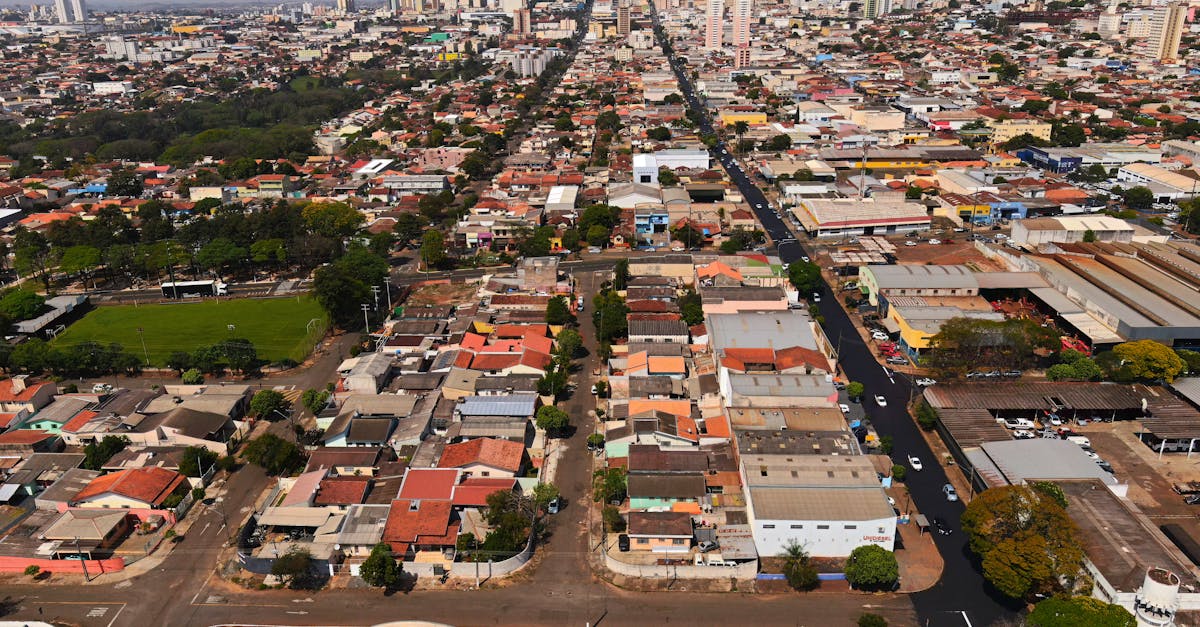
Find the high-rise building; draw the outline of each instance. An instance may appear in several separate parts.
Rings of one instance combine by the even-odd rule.
[[[354,0],[337,0],[336,5],[338,11],[342,13],[350,13],[355,12],[356,9]]]
[[[66,0],[55,0],[55,6],[57,19],[59,23],[67,24],[71,22],[71,16],[69,12]]]
[[[1116,3],[1112,3],[1108,7],[1098,18],[1098,26],[1097,31],[1103,39],[1114,38],[1119,35],[1123,16],[1119,13]]]
[[[74,15],[74,21],[81,23],[87,21],[88,13],[86,7],[85,0],[72,0],[72,7]]]
[[[734,5],[733,20],[732,42],[735,47],[739,47],[748,46],[750,39],[750,25],[753,0],[736,0]]]
[[[863,17],[867,19],[873,19],[877,17],[891,12],[892,6],[890,0],[864,0],[863,5]]]
[[[617,32],[618,36],[627,36],[630,31],[630,8],[628,0],[620,0],[617,9]]]
[[[706,22],[705,45],[706,49],[713,50],[720,49],[722,44],[723,14],[724,10],[724,0],[707,0]]]
[[[387,4],[389,12],[395,14],[400,12],[402,8],[401,5],[401,0],[388,0]]]
[[[1181,3],[1175,3],[1156,10],[1152,19],[1154,24],[1154,37],[1152,41],[1155,42],[1154,57],[1161,62],[1172,62],[1178,60],[1179,47],[1184,27],[1187,17],[1188,5]]]
[[[524,36],[528,35],[532,32],[531,21],[531,10],[527,8],[522,8],[513,12],[513,32],[520,36]]]

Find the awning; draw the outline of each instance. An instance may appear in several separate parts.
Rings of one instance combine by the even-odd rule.
[[[21,488],[21,484],[5,484],[0,486],[0,503],[8,502],[17,492]]]
[[[894,320],[890,318],[885,318],[881,320],[882,324],[888,332],[892,334],[899,333],[901,329],[898,323]]]

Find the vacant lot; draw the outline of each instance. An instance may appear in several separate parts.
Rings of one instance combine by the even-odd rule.
[[[175,304],[99,307],[71,326],[54,340],[54,345],[65,346],[91,341],[107,344],[113,342],[121,344],[130,353],[141,356],[144,346],[152,364],[160,366],[173,351],[190,352],[201,346],[212,345],[230,338],[248,338],[255,346],[260,358],[273,362],[288,359],[302,361],[323,335],[328,323],[326,314],[314,300],[308,297],[295,298],[187,301]]]

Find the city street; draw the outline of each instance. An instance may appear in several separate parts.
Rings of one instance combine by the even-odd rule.
[[[955,531],[951,535],[935,535],[935,541],[945,561],[943,575],[937,586],[911,596],[922,625],[933,626],[985,625],[1010,616],[1018,609],[1001,596],[994,596],[971,559],[965,536],[958,528],[958,521],[964,509],[962,501],[947,502],[941,488],[947,483],[946,474],[905,409],[915,389],[912,381],[901,375],[894,375],[878,363],[868,346],[863,343],[847,313],[837,302],[837,293],[825,285],[819,307],[825,319],[824,328],[827,338],[840,338],[840,364],[849,379],[865,385],[864,403],[869,403],[874,425],[881,435],[891,435],[894,440],[893,459],[902,460],[913,453],[923,460],[925,469],[920,472],[909,471],[906,483],[921,512],[930,517],[943,517]],[[810,254],[797,239],[785,221],[775,214],[763,193],[744,172],[723,143],[718,143],[709,152],[720,161],[773,242],[777,242],[778,256],[786,263],[793,263]],[[701,114],[699,126],[702,132],[715,134],[706,110],[699,100],[682,64],[672,57],[671,63],[688,106]],[[876,407],[870,399],[875,394],[885,395],[887,407]]]

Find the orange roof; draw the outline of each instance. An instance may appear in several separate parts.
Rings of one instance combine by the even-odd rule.
[[[776,367],[781,370],[790,369],[804,364],[826,371],[830,370],[829,362],[825,355],[815,350],[799,346],[793,346],[776,351]]]
[[[28,429],[21,429],[0,434],[0,444],[21,445],[31,445],[56,436],[44,430]]]
[[[697,268],[697,278],[707,278],[719,275],[725,275],[733,278],[739,281],[743,279],[742,274],[738,271],[723,263],[718,261]]]
[[[364,502],[370,483],[368,479],[353,477],[334,477],[321,480],[313,502],[315,506],[330,505],[341,505],[360,504]]]
[[[521,362],[521,353],[497,353],[495,354],[481,354],[477,355],[471,360],[470,364],[471,369],[485,371],[497,371],[512,367]]]
[[[478,438],[459,443],[447,445],[438,464],[439,468],[461,467],[476,463],[515,473],[519,470],[524,454],[524,447],[521,443],[491,438]]]
[[[553,351],[553,340],[547,337],[530,334],[524,337],[523,342],[526,349],[548,354]]]
[[[425,501],[393,500],[382,537],[383,542],[388,542],[396,553],[407,553],[409,546],[414,544],[421,545],[450,546],[454,545],[458,534],[457,529],[452,529],[450,520],[452,505],[450,501]]]
[[[686,372],[685,362],[683,356],[652,356],[647,359],[650,374],[665,373],[674,374],[678,373],[681,374]]]
[[[714,437],[721,437],[730,438],[732,434],[728,418],[722,415],[705,418],[705,426],[707,435]]]
[[[152,506],[158,506],[186,480],[185,476],[177,472],[156,466],[151,466],[124,470],[97,477],[75,496],[76,502],[107,494],[114,494],[142,502]]]
[[[482,335],[471,333],[466,333],[459,344],[461,348],[473,350],[480,350],[486,345],[486,338]]]
[[[74,417],[69,420],[62,426],[61,431],[73,433],[80,429],[94,418],[99,415],[97,412],[84,410],[80,412]]]
[[[488,496],[499,491],[512,491],[517,481],[513,478],[468,478],[455,488],[452,504],[456,506],[486,506]]]
[[[26,402],[32,400],[39,390],[51,383],[40,383],[29,385],[19,393],[14,393],[12,388],[13,382],[12,378],[0,381],[0,402]]]

